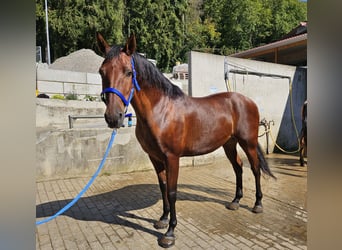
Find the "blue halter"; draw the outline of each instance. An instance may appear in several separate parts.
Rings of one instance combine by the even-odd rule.
[[[101,93],[101,97],[102,101],[106,103],[105,100],[105,96],[104,98],[105,93],[113,93],[117,95],[122,101],[125,105],[126,109],[127,112],[127,108],[131,101],[133,97],[134,93],[134,88],[135,88],[139,91],[141,89],[137,81],[136,76],[136,72],[134,64],[134,58],[132,55],[131,59],[132,71],[133,76],[132,77],[133,86],[132,88],[129,96],[127,100],[122,93],[118,90],[114,88],[105,88]]]

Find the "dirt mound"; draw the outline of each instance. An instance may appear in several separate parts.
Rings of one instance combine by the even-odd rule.
[[[54,61],[49,67],[50,69],[54,69],[72,71],[81,72],[94,73],[98,73],[99,68],[104,59],[104,58],[96,54],[93,50],[89,49],[81,49],[63,57],[61,57]]]

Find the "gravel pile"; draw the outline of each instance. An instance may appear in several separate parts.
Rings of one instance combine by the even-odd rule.
[[[81,72],[94,73],[98,73],[99,68],[103,62],[104,58],[96,54],[93,50],[89,49],[81,49],[63,57],[61,57],[54,61],[48,68],[52,69]]]

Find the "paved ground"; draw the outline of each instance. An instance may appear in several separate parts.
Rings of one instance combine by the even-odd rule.
[[[226,210],[225,205],[233,198],[235,191],[235,176],[228,160],[219,162],[214,165],[181,168],[180,173],[178,191],[178,199],[176,204],[178,219],[178,225],[175,232],[176,236],[176,244],[170,249],[307,249],[307,210],[306,206],[307,192],[307,167],[300,167],[298,163],[298,157],[273,154],[266,157],[273,172],[279,179],[262,178],[264,213],[260,214],[255,214],[251,212],[254,201],[254,179],[246,162],[244,169],[244,197],[241,201],[241,208],[236,211]],[[162,206],[156,174],[152,171],[106,176],[99,176],[84,196],[69,211],[53,220],[36,228],[36,249],[162,249],[157,245],[157,240],[166,230],[155,230],[152,223],[160,217]],[[43,181],[37,183],[36,207],[37,211],[37,220],[52,215],[77,195],[90,178],[76,178],[70,179]]]

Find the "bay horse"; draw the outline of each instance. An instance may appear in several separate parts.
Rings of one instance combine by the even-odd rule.
[[[147,59],[136,52],[136,40],[134,35],[130,36],[124,46],[109,46],[101,34],[96,34],[99,50],[104,54],[105,58],[99,70],[102,80],[102,90],[101,97],[106,106],[104,117],[109,128],[117,129],[122,126],[127,108],[130,102],[136,113],[136,137],[142,148],[148,155],[155,169],[158,179],[163,201],[163,212],[160,218],[153,226],[158,229],[168,228],[165,234],[158,240],[159,245],[165,248],[172,246],[175,242],[174,230],[177,224],[176,211],[177,182],[179,171],[179,157],[202,155],[213,151],[222,146],[235,171],[236,177],[236,189],[235,198],[226,208],[233,210],[239,209],[239,202],[243,195],[242,176],[242,162],[237,153],[236,147],[238,142],[246,154],[255,178],[256,194],[256,199],[252,212],[259,213],[263,211],[262,202],[262,194],[260,182],[261,169],[265,174],[275,178],[268,166],[258,143],[259,114],[257,106],[252,100],[241,94],[232,92],[219,93],[205,97],[199,98],[188,97],[179,87],[174,85],[151,63]]]
[[[304,156],[306,155],[307,151],[307,99],[303,104],[301,111],[301,115],[302,127],[300,135],[300,152],[299,150],[300,158],[300,165],[303,166],[304,166]]]

